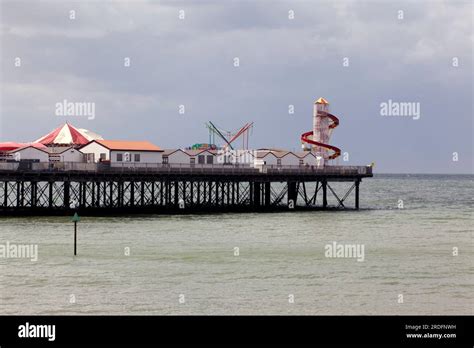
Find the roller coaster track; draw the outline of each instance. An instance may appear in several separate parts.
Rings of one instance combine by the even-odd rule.
[[[301,141],[310,144],[325,148],[330,150],[334,152],[333,154],[328,157],[329,160],[334,159],[340,156],[341,152],[341,150],[340,149],[336,147],[331,145],[318,142],[312,139],[310,139],[314,136],[313,131],[308,131],[310,132],[306,132],[301,135]],[[339,119],[335,116],[327,112],[323,111],[318,111],[322,118],[323,117],[327,117],[333,122],[329,125],[329,129],[333,129],[339,125]]]

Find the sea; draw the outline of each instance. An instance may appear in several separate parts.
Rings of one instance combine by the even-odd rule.
[[[474,310],[474,282],[473,213],[474,175],[452,175],[382,174],[362,180],[360,196],[360,210],[286,212],[272,213],[239,213],[94,217],[82,216],[77,225],[77,256],[73,255],[74,227],[71,217],[0,217],[0,247],[28,245],[37,247],[37,258],[0,256],[0,315],[60,315],[64,314],[93,315],[353,315],[393,314],[472,315]]]

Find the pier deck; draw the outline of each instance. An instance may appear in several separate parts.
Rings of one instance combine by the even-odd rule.
[[[134,213],[177,213],[200,212],[259,211],[286,211],[291,210],[359,208],[359,186],[363,178],[372,177],[372,168],[368,166],[327,166],[322,168],[299,166],[265,166],[258,169],[245,166],[221,165],[144,165],[140,167],[112,167],[108,165],[79,163],[32,163],[24,168],[15,163],[0,163],[0,214],[7,215],[27,214],[36,215],[57,215],[70,214],[76,211],[83,215],[92,215]],[[332,182],[344,182],[350,184],[341,195],[335,192]],[[354,205],[348,205],[346,201],[352,192],[354,196]],[[332,198],[334,204],[328,203],[328,195]]]

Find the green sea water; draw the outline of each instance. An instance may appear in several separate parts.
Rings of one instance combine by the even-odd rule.
[[[361,211],[347,211],[189,215],[163,215],[104,217],[82,217],[78,225],[78,255],[73,257],[73,225],[70,217],[54,217],[0,218],[0,243],[38,244],[38,260],[7,258],[0,258],[0,314],[271,314],[473,314],[474,302],[473,197],[474,175],[379,175],[365,180],[361,185]],[[333,243],[364,245],[364,261],[349,257],[335,258],[326,257],[326,245]]]

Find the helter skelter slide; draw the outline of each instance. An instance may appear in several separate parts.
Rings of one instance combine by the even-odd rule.
[[[329,139],[333,129],[339,125],[339,119],[329,112],[329,103],[324,98],[320,98],[314,103],[313,116],[313,130],[302,134],[301,137],[302,144],[312,144],[312,149],[318,157],[319,156],[325,160],[331,160],[340,156],[341,150],[335,146],[329,145]]]

